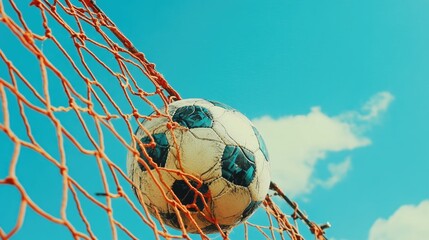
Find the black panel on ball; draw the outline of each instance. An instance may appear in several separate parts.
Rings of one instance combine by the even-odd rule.
[[[165,167],[166,161],[168,154],[169,148],[169,144],[166,135],[163,133],[153,134],[152,136],[156,145],[153,147],[145,147],[147,154],[151,157],[153,162],[159,167]],[[137,148],[138,152],[140,153],[140,157],[148,164],[150,169],[154,169],[155,168],[149,160],[145,155],[140,145],[138,143]],[[142,144],[148,144],[152,142],[151,137],[147,136],[145,137],[144,137],[140,140]],[[144,165],[139,162],[139,166],[142,171],[146,171],[147,170]]]
[[[174,193],[179,199],[182,204],[186,205],[193,204],[193,203],[197,206],[198,210],[193,206],[188,207],[189,210],[194,212],[200,210],[198,211],[202,211],[204,208],[204,201],[201,196],[198,192],[204,195],[208,192],[208,186],[205,184],[200,184],[198,187],[198,183],[194,181],[189,181],[189,183],[183,180],[176,180],[173,184],[172,189]],[[189,184],[194,188],[192,188],[187,184]]]

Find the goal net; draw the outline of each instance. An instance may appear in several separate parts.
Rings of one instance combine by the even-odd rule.
[[[35,0],[31,1],[0,0],[0,239],[44,239],[52,236],[56,239],[216,239],[303,239],[305,235],[300,233],[299,226],[314,238],[324,239],[323,227],[311,222],[289,198],[272,182],[270,187],[271,191],[255,214],[230,232],[207,234],[200,229],[197,234],[190,234],[183,228],[179,230],[168,227],[159,216],[152,215],[133,192],[133,184],[126,172],[126,157],[128,152],[134,150],[132,144],[136,127],[143,127],[141,121],[151,118],[171,118],[163,108],[181,97],[145,57],[121,32],[92,0]],[[182,203],[173,199],[171,204],[177,206]]]

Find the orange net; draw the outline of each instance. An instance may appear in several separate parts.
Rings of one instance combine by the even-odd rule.
[[[125,172],[127,151],[135,151],[130,143],[136,138],[134,131],[143,119],[158,118],[172,119],[163,108],[180,96],[155,69],[155,65],[150,63],[132,44],[103,12],[90,0],[73,1],[69,0],[34,0],[30,3],[0,0],[0,197],[0,239],[40,239],[53,235],[57,239],[151,239],[190,239],[196,236],[202,239],[217,238],[274,239],[304,239],[298,230],[298,224],[306,224],[317,239],[324,239],[323,228],[308,220],[294,202],[290,201],[273,182],[270,187],[274,196],[268,195],[263,204],[251,218],[229,233],[220,232],[216,235],[207,235],[200,228],[195,235],[191,235],[183,228],[177,230],[167,227],[159,216],[151,215],[146,207],[140,204],[132,189],[133,184]],[[281,198],[291,205],[291,215],[283,213],[278,204]],[[176,198],[171,204],[179,211],[187,211]],[[155,111],[154,115],[146,114]]]

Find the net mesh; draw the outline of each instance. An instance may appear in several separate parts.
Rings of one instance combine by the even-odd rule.
[[[0,186],[0,202],[0,239],[46,237],[48,232],[57,238],[92,239],[149,239],[233,238],[258,239],[304,239],[298,230],[299,224],[308,227],[315,238],[324,239],[323,227],[313,223],[299,209],[273,182],[270,187],[271,192],[253,216],[231,232],[206,235],[200,228],[197,235],[188,234],[185,229],[175,230],[166,226],[161,217],[151,215],[145,205],[140,205],[132,190],[133,184],[125,172],[126,152],[133,151],[134,131],[143,119],[160,118],[172,119],[163,108],[180,97],[142,53],[138,51],[107,16],[91,0],[79,1],[64,0],[58,1],[36,0],[29,2],[11,0],[7,2],[0,0]],[[171,203],[177,211],[188,212],[176,198]]]

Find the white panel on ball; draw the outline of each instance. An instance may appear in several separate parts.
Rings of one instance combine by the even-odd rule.
[[[220,225],[234,225],[238,223],[241,219],[242,214],[244,209],[250,204],[251,198],[249,194],[248,189],[244,187],[236,186],[232,190],[227,192],[219,197],[213,198],[214,205],[216,206],[214,209],[214,215],[218,220]]]
[[[243,115],[237,112],[228,111],[219,118],[215,119],[216,124],[218,121],[223,127],[222,132],[228,135],[231,140],[237,144],[246,148],[249,150],[254,151],[259,148],[259,144],[257,139],[255,135],[250,121],[246,119]]]
[[[159,174],[157,171],[146,171],[142,172],[140,176],[136,178],[134,178],[134,182],[139,183],[138,187],[141,192],[143,197],[147,199],[150,206],[155,207],[159,210],[157,211],[166,212],[168,209],[168,205],[167,201],[164,196],[165,193],[167,197],[171,187],[171,186],[175,179],[167,172],[161,170]],[[159,183],[160,187],[155,183]],[[139,167],[136,164],[135,167]]]
[[[265,157],[259,149],[255,154],[256,173],[255,174],[254,181],[250,184],[248,188],[249,188],[252,198],[253,201],[262,201],[264,200],[269,188],[270,182],[269,162],[265,159]]]
[[[195,137],[190,131],[185,131],[187,132],[182,132],[182,142],[186,142],[186,144],[182,144],[180,148],[180,159],[181,163],[178,162],[179,160],[176,161],[177,168],[183,167],[184,172],[191,174],[198,177],[203,180],[208,180],[216,178],[221,175],[220,171],[219,163],[225,146],[222,142],[214,141],[207,139],[200,139]]]
[[[225,179],[221,177],[209,183],[209,189],[212,197],[214,198],[218,198],[229,191],[231,191],[233,187],[232,183],[229,182]]]

